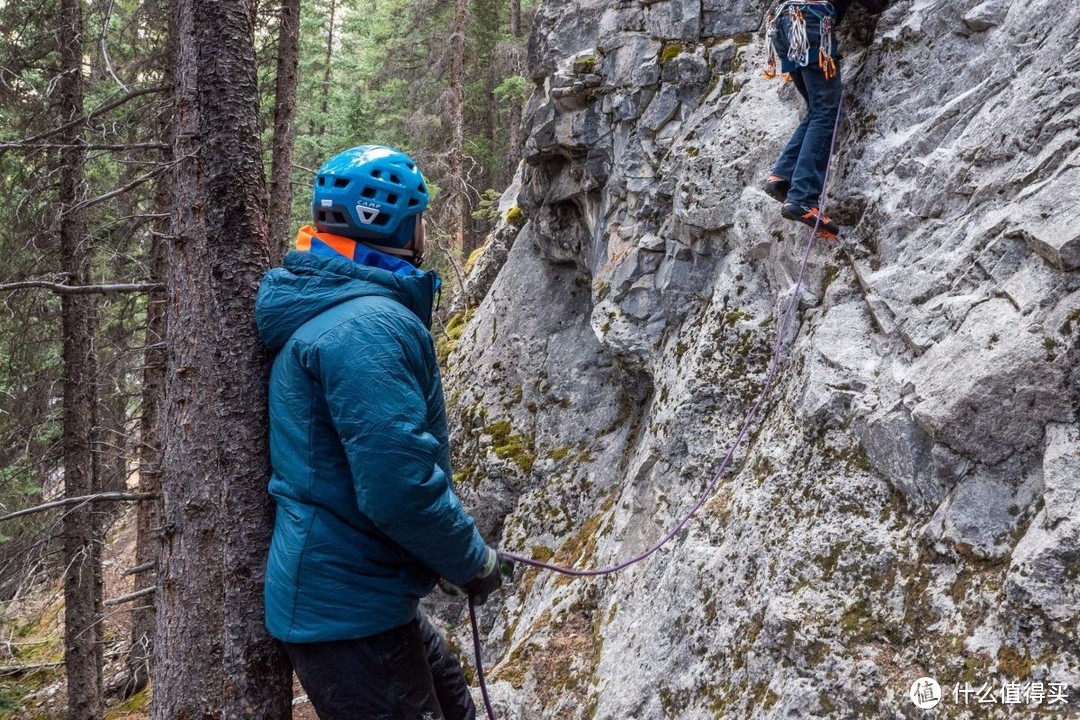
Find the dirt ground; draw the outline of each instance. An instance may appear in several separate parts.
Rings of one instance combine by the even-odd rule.
[[[66,697],[63,669],[63,616],[62,583],[58,579],[48,584],[22,588],[12,601],[0,604],[0,720],[51,720],[65,717]],[[107,608],[104,620],[105,654],[104,678],[107,691],[106,720],[149,720],[150,688],[125,701],[120,700],[117,692],[126,678],[124,660],[131,633],[131,609],[143,601],[137,601],[122,606]],[[135,565],[135,508],[130,506],[107,533],[103,559],[104,598],[110,598],[133,592],[135,577],[121,577],[124,570]],[[294,697],[301,699],[293,707],[293,720],[319,720],[300,685],[294,676]],[[36,669],[19,673],[2,673],[4,667],[41,665]]]

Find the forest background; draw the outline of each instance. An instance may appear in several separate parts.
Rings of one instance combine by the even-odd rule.
[[[291,691],[276,652],[248,653],[262,642],[253,583],[235,591],[232,578],[248,579],[265,541],[265,447],[233,452],[214,437],[241,445],[264,432],[263,357],[249,328],[253,285],[267,265],[279,263],[298,227],[310,219],[310,182],[319,163],[342,149],[369,142],[397,146],[417,159],[435,193],[427,223],[436,248],[427,261],[439,268],[451,293],[458,287],[467,260],[494,223],[496,198],[512,179],[521,155],[520,118],[533,83],[524,77],[525,42],[536,3],[529,0],[317,0],[246,4],[209,0],[43,0],[0,4],[0,304],[0,717],[122,717],[147,705],[155,636],[167,629],[171,656],[154,668],[155,717],[187,717],[200,701],[220,712],[245,705],[261,683],[266,706],[247,710],[267,719],[287,715]],[[135,536],[127,566],[102,569],[103,548],[127,525]],[[235,680],[193,699],[210,671]],[[199,599],[184,583],[196,574],[215,597]],[[231,372],[248,378],[252,392],[226,390]],[[245,517],[229,532],[220,528],[230,514]],[[230,470],[229,460],[251,468],[245,478]],[[179,620],[186,607],[200,606],[199,617]],[[229,482],[257,490],[241,499]],[[122,596],[105,596],[115,587],[130,587]],[[245,608],[233,623],[229,606]],[[197,627],[222,629],[211,638]]]

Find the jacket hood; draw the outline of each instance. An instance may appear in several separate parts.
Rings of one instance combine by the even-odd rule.
[[[262,342],[274,352],[279,351],[300,326],[325,311],[341,303],[364,296],[381,296],[396,300],[416,314],[429,327],[437,280],[437,273],[417,271],[411,275],[400,275],[384,269],[358,264],[345,258],[291,250],[285,257],[283,267],[270,270],[263,278],[256,298],[255,319]]]

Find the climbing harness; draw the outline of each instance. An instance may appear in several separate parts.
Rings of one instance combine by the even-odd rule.
[[[508,552],[502,553],[517,563],[576,577],[593,577],[611,574],[643,561],[659,550],[687,525],[694,515],[714,493],[772,388],[777,375],[783,341],[798,302],[810,256],[822,216],[819,212],[808,237],[797,278],[777,331],[770,363],[763,386],[745,419],[738,435],[706,487],[690,508],[663,537],[646,550],[626,560],[607,567],[588,569],[569,568]],[[497,720],[489,697],[482,661],[482,650],[474,601],[470,596],[468,606],[478,681],[488,720]],[[841,90],[823,181],[822,192],[817,206],[823,210],[840,121],[843,95]]]
[[[834,42],[835,11],[831,2],[827,0],[785,0],[769,13],[766,26],[766,34],[769,41],[768,61],[762,77],[772,80],[777,74],[778,55],[772,39],[776,32],[779,19],[785,14],[789,15],[791,28],[788,47],[787,59],[801,67],[807,66],[810,61],[810,45],[807,33],[806,14],[813,15],[819,22],[819,41],[818,64],[824,73],[826,81],[836,76],[836,63],[833,56]]]

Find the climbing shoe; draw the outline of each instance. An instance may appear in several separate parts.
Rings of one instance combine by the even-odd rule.
[[[769,175],[763,185],[763,189],[767,195],[781,203],[786,202],[787,194],[791,186],[790,182],[786,179],[777,175]]]
[[[817,235],[827,240],[836,240],[840,230],[839,226],[826,216],[817,208],[787,201],[781,208],[781,215],[786,219],[802,223],[811,227],[817,227]]]

